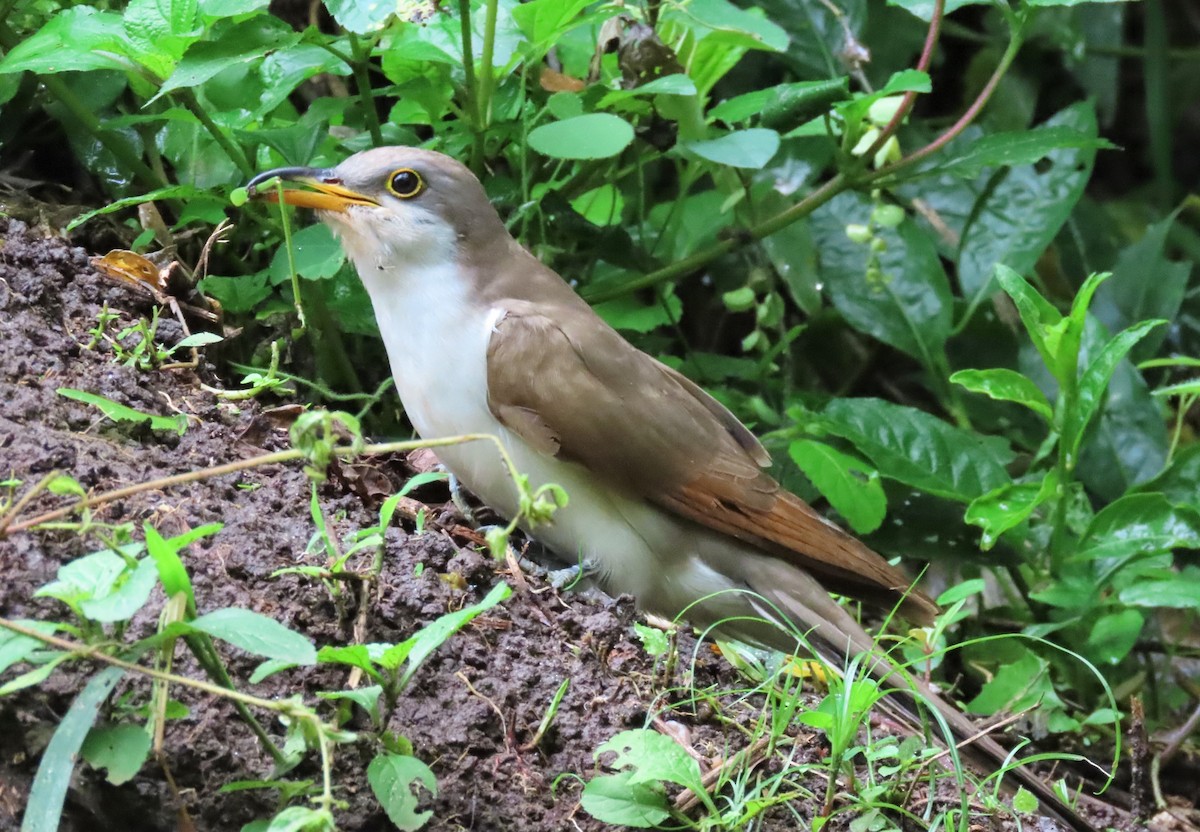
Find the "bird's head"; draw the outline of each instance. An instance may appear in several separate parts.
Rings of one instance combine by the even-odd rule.
[[[331,168],[282,167],[254,176],[247,186],[248,195],[277,202],[279,191],[262,185],[277,177],[285,184],[281,199],[288,204],[316,209],[318,217],[329,225],[341,239],[348,255],[357,262],[441,262],[459,257],[461,248],[506,232],[478,179],[465,166],[448,156],[429,150],[397,146],[377,148],[358,153]]]

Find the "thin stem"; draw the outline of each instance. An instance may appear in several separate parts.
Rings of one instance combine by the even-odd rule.
[[[996,68],[976,99],[963,115],[944,133],[929,144],[906,157],[882,168],[869,175],[869,179],[873,180],[887,176],[909,167],[939,151],[960,134],[972,123],[986,105],[1017,55],[1023,40],[1023,35],[1019,25],[1013,28],[1009,43]]]
[[[871,159],[897,130],[914,105],[918,92],[913,89],[904,94],[902,101],[896,112],[867,151],[861,157]],[[919,71],[927,72],[931,64],[933,52],[939,39],[941,22],[944,16],[944,0],[935,0],[934,7],[922,52],[915,68]]]
[[[478,101],[480,121],[479,126],[481,130],[486,131],[490,125],[492,101],[495,84],[495,74],[493,66],[495,39],[498,17],[498,0],[487,0],[484,36],[481,58]]]
[[[369,55],[369,49],[365,49],[355,33],[348,32],[349,41],[354,60],[350,65],[355,79],[355,83],[374,146],[381,146],[384,142],[381,125],[371,89],[368,69]]]
[[[75,511],[131,497],[144,492],[197,482],[266,465],[286,463],[306,458],[305,452],[297,449],[271,453],[149,481],[82,498],[68,505],[44,513],[28,520],[11,524],[2,537],[66,517]],[[491,434],[467,434],[453,437],[367,445],[357,449],[350,446],[335,447],[332,453],[339,457],[352,457],[358,455],[379,455],[479,441],[489,441],[495,444],[512,479],[518,483],[520,474],[498,437]]]
[[[472,171],[478,174],[482,171],[485,147],[481,128],[482,122],[474,61],[473,38],[471,23],[470,0],[458,0],[459,9],[464,72],[465,80],[466,111],[473,128],[473,143],[470,164]]]

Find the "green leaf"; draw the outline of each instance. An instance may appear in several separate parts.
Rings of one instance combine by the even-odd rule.
[[[645,303],[633,295],[627,295],[595,305],[594,309],[607,323],[617,329],[645,333],[649,332],[659,327],[671,325],[678,322],[683,312],[682,300],[672,292],[666,295],[661,302]]]
[[[1133,609],[1126,609],[1101,616],[1094,624],[1087,640],[1086,650],[1088,657],[1099,664],[1117,665],[1129,654],[1141,633],[1144,621],[1142,614]]]
[[[607,158],[618,155],[633,141],[634,131],[631,125],[619,117],[608,113],[591,113],[539,126],[528,134],[528,143],[535,151],[553,158],[581,160]]]
[[[1121,602],[1128,605],[1149,608],[1167,608],[1200,610],[1200,568],[1192,566],[1166,578],[1157,580],[1142,578],[1121,590],[1118,596]]]
[[[227,313],[243,313],[251,311],[274,292],[269,282],[269,274],[265,270],[251,275],[236,277],[208,276],[199,281],[198,287],[201,292],[211,296],[221,303],[223,310]]]
[[[383,687],[377,684],[369,686],[350,690],[334,691],[319,691],[317,696],[328,701],[345,700],[353,702],[366,711],[373,721],[378,724],[381,715],[379,704],[383,691]]]
[[[342,247],[329,227],[322,222],[299,229],[292,236],[292,252],[296,271],[301,277],[312,280],[327,279],[335,276],[346,261]],[[289,263],[286,248],[281,245],[276,251],[268,271],[272,282],[278,285],[290,280]]]
[[[1023,165],[1004,169],[976,186],[978,197],[962,231],[958,255],[958,276],[963,293],[971,306],[976,305],[991,292],[991,277],[1001,263],[1020,273],[1030,273],[1070,215],[1090,178],[1096,150],[1090,146],[1056,149],[1047,154],[1044,166]],[[1047,121],[1045,127],[1064,127],[1087,136],[1098,135],[1095,115],[1091,103],[1080,103],[1064,109]]]
[[[432,811],[417,812],[416,808],[421,796],[416,787],[421,786],[433,797],[437,797],[437,784],[435,775],[424,763],[415,757],[384,753],[373,758],[368,766],[367,775],[372,791],[383,807],[392,823],[405,832],[420,829],[432,816]]]
[[[1091,311],[1112,331],[1117,331],[1138,322],[1154,319],[1174,320],[1179,312],[1192,268],[1191,262],[1171,262],[1165,258],[1166,238],[1178,214],[1178,210],[1165,219],[1148,227],[1141,239],[1121,251],[1111,277],[1097,290]],[[1131,351],[1131,358],[1136,362],[1154,356],[1168,333],[1164,329],[1149,335]]]
[[[25,661],[34,653],[45,648],[42,642],[37,639],[0,627],[0,674],[19,662]],[[56,622],[49,622],[24,619],[18,619],[15,623],[44,635],[53,635],[62,625]]]
[[[1005,467],[1014,457],[1006,441],[997,437],[987,437],[955,427],[922,411],[876,399],[835,399],[822,411],[820,424],[823,429],[847,440],[873,463],[881,474],[936,496],[966,502],[1011,481]]]
[[[579,15],[594,0],[532,0],[513,6],[511,12],[513,19],[532,44],[540,46],[554,42],[564,32],[576,25],[575,20]]]
[[[1166,552],[1176,548],[1200,549],[1200,512],[1184,506],[1174,506],[1158,493],[1128,495],[1108,505],[1094,517],[1079,547],[1079,552],[1072,560],[1085,561],[1104,559],[1129,558]]]
[[[994,546],[1000,535],[1023,522],[1040,506],[1056,494],[1059,484],[1059,476],[1056,469],[1052,469],[1039,478],[1031,482],[1010,483],[981,496],[971,502],[966,512],[965,519],[967,523],[981,527],[983,531],[980,544],[982,549],[989,550]]]
[[[21,828],[23,832],[56,832],[60,827],[62,808],[79,752],[97,718],[99,709],[126,672],[123,668],[107,667],[94,675],[78,695],[56,728],[44,752],[26,804]]]
[[[1169,467],[1156,477],[1138,487],[1138,492],[1161,492],[1170,503],[1186,505],[1191,508],[1200,511],[1200,443],[1194,443],[1183,448],[1174,456]]]
[[[299,665],[311,665],[316,663],[317,652],[310,640],[269,617],[242,608],[223,608],[194,619],[186,626],[192,631],[205,633],[258,656],[289,661]]]
[[[710,140],[694,140],[681,142],[682,147],[708,161],[723,165],[746,169],[762,169],[779,150],[780,136],[776,131],[764,128],[750,128],[744,130],[734,131]]]
[[[571,201],[572,207],[592,224],[603,227],[620,224],[624,207],[624,198],[619,189],[610,182],[588,191]]]
[[[789,454],[804,473],[858,534],[867,534],[878,528],[886,514],[887,502],[878,471],[869,465],[824,443],[811,440],[799,440],[789,444]]]
[[[616,755],[610,766],[616,769],[632,768],[633,772],[628,783],[632,785],[664,781],[697,791],[704,788],[698,763],[674,740],[656,731],[647,729],[634,729],[619,733],[600,746],[595,753],[595,757],[611,752]]]
[[[603,109],[614,103],[632,97],[648,95],[665,95],[692,96],[697,94],[697,88],[691,78],[684,74],[673,74],[657,78],[639,86],[630,88],[610,91],[597,103],[596,108]]]
[[[148,757],[151,747],[151,737],[143,727],[130,724],[95,727],[88,735],[81,749],[81,756],[94,768],[107,770],[106,780],[113,785],[119,786],[131,780],[138,772]]]
[[[1114,145],[1095,135],[1068,127],[1044,125],[1027,131],[996,133],[987,135],[973,142],[956,155],[943,161],[936,162],[937,173],[974,178],[986,167],[1005,167],[1021,165],[1030,165],[1041,160],[1056,150],[1069,148],[1102,149],[1113,149]]]
[[[962,386],[972,392],[986,395],[995,400],[1015,402],[1031,409],[1049,421],[1053,419],[1053,411],[1046,397],[1033,381],[1021,373],[1005,368],[979,370],[964,370],[956,372],[949,378],[951,382]]]
[[[1053,373],[1061,385],[1064,380],[1060,374],[1060,349],[1063,331],[1063,317],[1049,302],[1020,275],[1007,266],[997,263],[995,277],[1000,286],[1012,298],[1028,334],[1047,368]]]
[[[1019,813],[1032,814],[1038,811],[1039,803],[1037,797],[1027,790],[1021,785],[1013,796],[1012,801],[1013,810]]]
[[[302,37],[281,20],[267,15],[257,15],[250,19],[239,23],[223,22],[213,29],[209,40],[195,44],[189,48],[148,104],[176,89],[200,86],[227,68],[261,61],[270,52],[289,48],[299,43]]]
[[[584,787],[580,800],[585,811],[602,822],[619,826],[643,829],[657,828],[670,817],[669,805],[663,788],[655,783],[633,783],[633,772],[624,772],[614,775],[600,775],[592,778]]]
[[[173,431],[182,436],[186,431],[188,423],[186,415],[180,413],[169,416],[160,416],[141,412],[98,395],[70,388],[58,388],[55,392],[64,397],[97,407],[106,417],[117,422],[148,423],[153,430]]]
[[[932,372],[942,374],[944,344],[952,325],[952,299],[949,282],[933,242],[926,232],[908,218],[894,229],[879,229],[875,235],[887,246],[885,251],[876,253],[878,270],[871,270],[872,247],[855,243],[845,235],[847,224],[866,224],[873,208],[869,199],[857,193],[841,194],[816,211],[810,220],[821,265],[821,274],[835,306],[855,328],[914,357]]]
[[[1071,461],[1076,457],[1083,435],[1104,399],[1109,383],[1118,365],[1133,346],[1152,330],[1166,321],[1146,321],[1131,327],[1110,340],[1090,364],[1079,379],[1077,405],[1069,410],[1062,430],[1062,441]]]
[[[677,22],[693,33],[695,37],[727,48],[731,45],[745,49],[759,49],[773,51],[782,51],[788,48],[789,37],[784,29],[767,18],[760,9],[742,9],[727,0],[692,0],[684,7],[665,7],[661,19]]]
[[[805,122],[826,112],[834,103],[849,97],[848,78],[842,77],[836,79],[815,81],[783,83],[747,93],[723,101],[711,109],[707,115],[708,121],[720,121],[731,125],[759,116],[764,126],[784,130]]]
[[[125,572],[124,579],[116,590],[103,596],[85,600],[80,603],[80,608],[83,614],[92,621],[104,623],[129,620],[145,605],[158,581],[158,574],[155,562],[152,558],[143,558],[132,571]]]
[[[134,65],[130,58],[133,48],[125,35],[120,15],[81,5],[60,11],[40,28],[18,43],[0,61],[0,74],[28,71],[41,75],[70,71],[84,71],[100,69],[129,70]]]
[[[198,21],[196,0],[131,0],[125,6],[122,19],[126,34],[135,48],[132,57],[160,78],[167,77],[189,46],[204,33]]]
[[[1048,673],[1049,666],[1046,661],[1028,650],[1022,650],[1020,658],[1013,662],[1001,665],[975,698],[967,704],[968,713],[990,715],[1003,711],[1011,712],[1035,705],[1045,697],[1046,703],[1057,702]]]
[[[88,599],[103,598],[109,595],[117,585],[118,581],[128,571],[128,564],[124,557],[109,548],[88,554],[60,566],[56,574],[56,580],[40,588],[34,593],[34,597],[53,597],[73,605]]]

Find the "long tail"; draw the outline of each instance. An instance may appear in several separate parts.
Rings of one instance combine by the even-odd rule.
[[[743,577],[754,592],[768,603],[752,602],[761,615],[776,620],[781,612],[803,633],[807,633],[808,642],[834,669],[842,667],[847,655],[869,656],[871,674],[881,681],[897,677],[897,669],[878,653],[873,641],[852,616],[832,599],[816,580],[803,571],[764,556],[742,564]],[[961,751],[962,757],[973,767],[989,774],[1011,765],[1009,752],[988,736],[979,737],[977,727],[961,712],[919,679],[908,677],[899,690],[885,697],[881,703],[887,714],[916,732],[921,730],[921,703],[936,708],[950,728],[957,742],[972,740]],[[1023,786],[1037,797],[1042,809],[1078,832],[1096,832],[1096,828],[1067,805],[1034,773],[1022,766],[1005,771],[1004,778],[1005,787]],[[795,652],[795,638],[775,625],[735,624],[722,628],[726,634],[786,652]]]

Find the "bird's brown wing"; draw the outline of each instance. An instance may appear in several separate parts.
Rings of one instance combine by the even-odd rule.
[[[807,569],[833,591],[887,607],[901,602],[901,613],[913,621],[928,622],[938,609],[924,594],[908,591],[909,580],[870,549],[826,520],[760,469],[770,461],[759,441],[722,405],[683,376],[636,349],[602,321],[575,308],[536,311],[531,303],[514,302],[492,332],[487,359],[489,407],[501,422],[543,453],[580,463],[604,479],[695,522],[756,545],[768,553]]]

